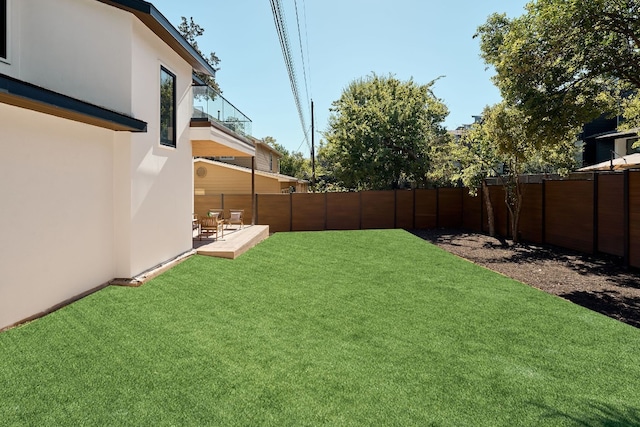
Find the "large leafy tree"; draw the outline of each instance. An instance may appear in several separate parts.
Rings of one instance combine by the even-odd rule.
[[[627,105],[619,99],[628,97],[640,88],[640,3],[636,0],[535,0],[527,4],[525,14],[512,20],[503,15],[494,14],[478,29],[483,59],[496,70],[494,81],[501,91],[503,98],[520,109],[529,117],[527,133],[535,136],[540,143],[552,143],[555,139],[575,134],[579,127],[606,112],[619,113],[619,107]]]
[[[446,134],[442,124],[448,113],[446,106],[432,92],[433,81],[425,85],[420,85],[411,80],[403,82],[392,76],[373,75],[353,81],[347,86],[338,100],[333,102],[328,129],[325,133],[326,144],[322,155],[337,186],[352,189],[391,189],[413,182],[424,185],[429,161],[429,147]]]
[[[213,67],[215,71],[219,71],[218,64],[221,62],[214,52],[210,52],[208,57],[203,54],[198,47],[197,38],[204,34],[205,29],[194,21],[193,16],[188,19],[183,16],[177,29],[189,44]],[[202,73],[196,73],[197,76],[218,93],[222,93],[220,88],[214,76],[210,76]]]
[[[573,138],[557,139],[553,145],[542,144],[528,136],[529,119],[518,109],[503,102],[494,106],[485,108],[482,121],[473,125],[463,133],[460,139],[454,140],[439,150],[436,157],[439,167],[432,169],[434,173],[448,177],[451,181],[460,182],[469,189],[473,195],[481,185],[484,190],[489,222],[490,234],[494,236],[493,209],[486,186],[486,177],[496,177],[505,190],[505,202],[510,214],[511,232],[515,243],[519,238],[519,224],[524,194],[521,179],[522,175],[528,173],[556,173],[565,174],[575,167],[578,150],[574,143]]]

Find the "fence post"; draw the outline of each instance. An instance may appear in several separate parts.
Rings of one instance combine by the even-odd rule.
[[[439,202],[439,196],[440,198],[439,191],[439,187],[437,187],[436,190],[436,228],[439,228],[440,221]]]
[[[294,231],[293,228],[293,193],[290,192],[289,194],[290,202],[290,230],[288,231]]]
[[[484,225],[484,208],[483,204],[484,198],[484,190],[482,185],[481,185],[479,194],[480,198],[479,202],[480,206],[480,233],[483,233]]]
[[[541,210],[541,243],[544,244],[546,243],[546,181],[544,178],[542,181],[542,186],[541,193],[542,191],[541,200],[542,205]]]
[[[599,245],[598,236],[599,232],[598,223],[598,207],[599,185],[599,173],[594,172],[593,175],[593,243],[592,241],[593,246],[592,250],[595,255],[598,251]]]
[[[325,208],[324,227],[325,232],[328,228],[328,202],[327,204],[328,198],[326,190],[324,193],[324,204]]]
[[[259,212],[258,195],[257,193],[254,195],[255,199],[255,213],[254,224],[259,224],[258,217],[259,219]]]
[[[415,229],[416,227],[415,223],[416,215],[416,190],[418,189],[412,189],[412,199],[413,207],[412,224],[412,228]]]
[[[397,194],[398,190],[396,188],[394,191],[394,229],[397,228],[397,208],[398,210],[397,203]]]
[[[623,207],[624,217],[623,221],[624,233],[624,257],[623,262],[625,267],[629,269],[630,263],[630,212],[629,214],[630,206],[630,193],[629,176],[630,172],[629,169],[625,169],[623,173]]]
[[[358,191],[359,201],[359,224],[358,229],[361,230],[362,228],[362,217],[363,213],[362,206],[362,192],[360,191]]]

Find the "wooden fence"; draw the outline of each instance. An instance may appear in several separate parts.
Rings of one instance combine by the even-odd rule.
[[[528,242],[549,244],[586,253],[603,253],[623,257],[627,265],[640,268],[640,171],[626,171],[622,173],[600,173],[592,175],[592,179],[570,180],[548,180],[535,184],[524,184],[524,196],[520,224],[520,238]],[[256,194],[256,224],[269,224],[271,232],[391,228],[420,229],[443,227],[459,228],[488,233],[485,202],[481,194],[472,198],[464,188],[428,189],[331,193]],[[245,209],[245,224],[252,221],[251,195],[219,195],[215,196],[195,196],[195,212],[203,216],[209,209]],[[504,189],[500,186],[489,186],[489,194],[494,208],[496,232],[501,236],[509,237],[509,215],[504,200]]]

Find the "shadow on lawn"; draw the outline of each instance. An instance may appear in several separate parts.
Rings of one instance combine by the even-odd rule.
[[[569,420],[579,426],[590,427],[625,427],[640,426],[640,410],[629,406],[615,407],[613,405],[601,403],[589,403],[584,409],[582,414],[576,415],[559,411],[546,405],[534,404],[546,411],[543,417],[554,419],[559,418]]]
[[[640,312],[640,298],[634,297],[626,297],[619,295],[615,295],[616,291],[574,291],[560,296],[574,303],[631,325],[640,328],[640,319],[637,317]]]

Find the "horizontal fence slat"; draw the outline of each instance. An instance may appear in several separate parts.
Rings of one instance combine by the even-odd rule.
[[[256,194],[257,204],[257,208],[258,224],[263,225],[269,225],[269,232],[287,232],[291,231],[291,198],[289,194]]]
[[[325,202],[326,198],[323,193],[292,193],[292,231],[318,231],[326,229],[325,217],[326,211],[326,207]]]
[[[545,191],[545,219],[546,223],[545,230],[545,242],[554,245],[586,253],[593,253],[594,220],[593,215],[593,181],[547,181]]]
[[[361,221],[361,229],[389,229],[394,228],[395,210],[395,195],[394,191],[366,191],[361,193],[362,212]]]
[[[326,193],[327,229],[332,230],[353,230],[360,229],[360,193],[351,192],[351,193]]]
[[[463,221],[462,209],[463,207],[463,188],[441,188],[438,192],[438,226],[448,228],[458,228],[462,227]]]
[[[519,230],[521,239],[527,241],[534,243],[543,243],[543,226],[543,195],[542,184],[535,184],[523,184],[523,202],[520,215]]]
[[[395,228],[411,229],[414,228],[414,217],[413,213],[414,195],[414,191],[400,190],[396,190],[395,197],[396,197],[395,220]]]
[[[598,224],[598,251],[600,252],[623,257],[624,253],[624,179],[623,175],[617,174],[602,174],[598,176],[598,216],[597,220]]]
[[[415,189],[415,227],[418,229],[422,229],[435,228],[437,225],[437,190],[429,189]]]

